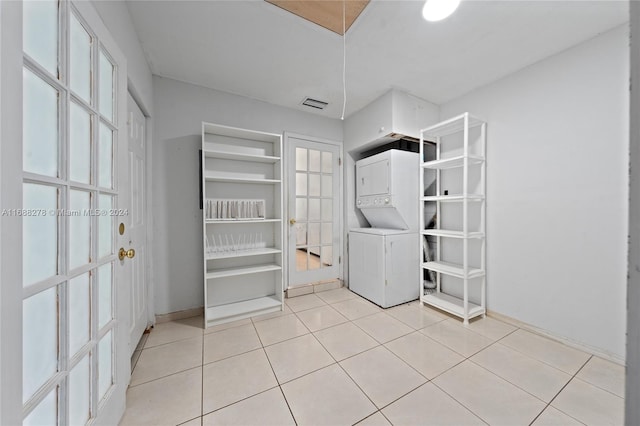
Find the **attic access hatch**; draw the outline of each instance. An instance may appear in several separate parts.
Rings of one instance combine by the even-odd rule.
[[[340,35],[344,35],[343,28],[343,2],[345,5],[345,19],[344,26],[347,31],[371,0],[264,0],[298,16],[332,31]]]

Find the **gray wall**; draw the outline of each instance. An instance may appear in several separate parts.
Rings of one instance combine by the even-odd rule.
[[[589,347],[621,360],[625,357],[625,318],[628,197],[628,139],[629,66],[628,29],[625,25],[549,58],[453,101],[441,106],[441,118],[445,119],[466,111],[488,120],[487,171],[487,302],[489,310],[508,316]]]
[[[163,314],[203,306],[203,256],[201,243],[202,221],[199,199],[198,151],[201,143],[201,125],[203,121],[276,133],[286,131],[342,142],[342,124],[340,120],[331,119],[262,102],[165,78],[153,76],[154,99],[153,178],[152,187],[154,226],[154,255],[153,260],[156,314]]]
[[[640,425],[640,406],[637,402],[640,398],[640,252],[640,108],[640,3],[631,1],[631,100],[630,107],[632,120],[630,124],[630,158],[631,162],[630,175],[630,202],[629,225],[630,230],[627,308],[628,306],[627,327],[627,356],[625,425]]]

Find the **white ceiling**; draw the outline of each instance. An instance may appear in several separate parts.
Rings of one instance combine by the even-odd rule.
[[[391,88],[400,89],[437,104],[443,103],[626,22],[628,18],[628,3],[624,1],[519,1],[513,0],[493,1],[463,0],[454,16],[437,23],[428,23],[421,18],[422,1],[413,0],[372,0],[348,32],[346,38],[347,117]],[[129,1],[128,7],[151,69],[154,74],[249,97],[292,108],[297,108],[335,118],[341,117],[343,99],[342,78],[342,37],[261,0],[203,1]],[[305,96],[330,102],[326,110],[318,111],[299,105]]]

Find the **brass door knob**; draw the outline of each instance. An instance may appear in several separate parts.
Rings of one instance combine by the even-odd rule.
[[[125,250],[124,248],[120,248],[119,252],[118,253],[119,259],[122,261],[126,257],[130,259],[134,257],[135,257],[135,250],[133,249]]]
[[[289,221],[290,224],[293,225],[297,222],[296,221],[294,218],[291,218]]]

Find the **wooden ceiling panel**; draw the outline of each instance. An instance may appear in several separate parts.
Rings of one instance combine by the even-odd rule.
[[[343,28],[343,2],[345,3],[344,8],[345,15],[344,26],[347,31],[367,5],[370,0],[269,0],[264,0],[296,15],[332,31],[340,35],[344,35]]]

